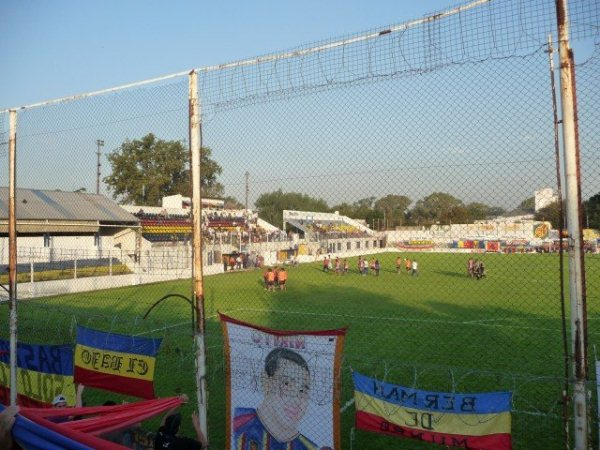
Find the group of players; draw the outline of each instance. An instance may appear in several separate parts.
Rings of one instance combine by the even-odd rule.
[[[483,261],[477,259],[469,258],[467,264],[467,270],[469,277],[479,280],[487,275]]]
[[[337,275],[344,275],[348,273],[349,267],[348,258],[341,260],[338,256],[333,260],[329,254],[323,260],[322,271],[326,273],[334,273]],[[379,260],[373,257],[369,260],[363,256],[359,256],[357,265],[358,273],[364,276],[368,275],[370,273],[378,277],[381,270],[381,264]],[[414,276],[418,276],[418,261],[406,258],[402,259],[399,255],[396,259],[396,273],[401,274],[403,265],[407,274],[408,272]]]
[[[286,284],[288,277],[288,273],[284,267],[276,268],[269,267],[263,274],[264,286],[265,291],[286,290]]]

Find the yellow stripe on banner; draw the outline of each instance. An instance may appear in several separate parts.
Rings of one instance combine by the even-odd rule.
[[[505,433],[511,433],[511,416],[509,411],[495,414],[456,414],[408,408],[391,403],[372,397],[355,390],[355,409],[379,416],[391,423],[399,426],[431,432],[463,435],[482,436],[490,434]]]
[[[155,363],[155,357],[145,355],[120,352],[95,348],[77,344],[75,348],[74,365],[85,369],[106,374],[126,377],[134,379],[149,381],[153,381],[154,377]]]
[[[18,368],[17,373],[17,393],[37,401],[50,404],[56,395],[60,394],[64,395],[69,405],[75,405],[75,391],[73,379],[73,375],[69,375],[51,374]],[[8,364],[0,362],[0,386],[10,387],[10,368]]]

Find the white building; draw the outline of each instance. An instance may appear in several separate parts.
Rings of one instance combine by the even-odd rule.
[[[546,207],[558,201],[558,196],[554,194],[553,189],[551,188],[544,188],[539,190],[535,191],[534,200],[535,198],[535,211],[537,212],[541,209]]]
[[[16,189],[17,250],[19,262],[46,262],[82,258],[95,259],[115,256],[120,259],[130,253],[135,253],[136,243],[136,231],[139,227],[139,220],[113,201],[102,195],[85,193],[30,189]],[[0,264],[8,264],[8,188],[0,186]]]

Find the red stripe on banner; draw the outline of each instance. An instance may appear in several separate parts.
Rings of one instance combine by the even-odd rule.
[[[147,399],[155,399],[153,382],[132,378],[115,375],[111,375],[85,369],[75,365],[74,370],[74,382],[83,384],[87,386],[93,387],[113,392],[125,394]]]
[[[482,436],[474,436],[429,432],[421,430],[398,426],[387,421],[382,417],[361,411],[357,411],[355,416],[356,424],[356,428],[377,433],[434,443],[436,444],[469,449],[488,450],[512,450],[512,440],[510,434],[493,434]]]
[[[296,331],[278,330],[265,327],[259,326],[238,320],[219,312],[220,320],[226,322],[247,327],[275,335],[283,336],[294,335],[306,335],[321,336],[342,335],[346,335],[347,327],[338,329],[314,331],[294,330]]]
[[[42,402],[26,396],[17,392],[17,405],[25,407],[44,408],[50,408],[52,405],[49,403]],[[10,405],[10,388],[4,386],[0,386],[0,402],[4,405]]]

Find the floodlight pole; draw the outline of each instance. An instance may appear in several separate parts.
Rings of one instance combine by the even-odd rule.
[[[196,346],[196,382],[200,427],[208,443],[207,403],[208,395],[206,381],[206,360],[205,327],[204,294],[202,266],[202,238],[201,195],[200,168],[202,139],[201,132],[201,125],[200,104],[198,92],[198,79],[196,71],[192,70],[189,74],[189,130],[191,177],[192,185],[192,234],[193,264],[192,268],[193,282],[193,296],[196,314],[195,342]]]
[[[583,241],[582,230],[580,158],[578,134],[576,90],[574,55],[569,43],[569,20],[566,0],[556,0],[556,7],[560,61],[560,82],[564,152],[564,161],[566,204],[566,212],[569,246],[568,250],[569,264],[569,296],[570,300],[573,376],[574,435],[575,443],[575,450],[588,450],[588,414],[586,384],[588,378],[587,355],[587,315],[585,289],[585,266],[583,262]]]
[[[17,400],[17,248],[16,225],[16,135],[17,115],[16,110],[9,110],[9,178],[8,213],[9,255],[9,301],[10,355],[10,404],[14,406]]]

